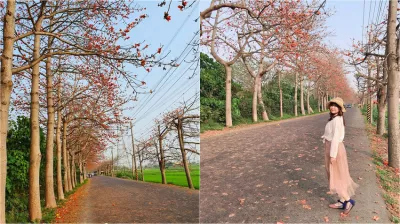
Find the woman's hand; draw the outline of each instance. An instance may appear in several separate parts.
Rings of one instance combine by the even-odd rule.
[[[331,165],[332,163],[336,162],[336,158],[331,157],[330,160]]]

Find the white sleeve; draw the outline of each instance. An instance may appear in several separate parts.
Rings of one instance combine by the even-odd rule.
[[[339,142],[340,138],[341,129],[344,129],[342,119],[338,119],[340,118],[338,117],[333,119],[332,125],[333,137],[331,142],[330,157],[335,158],[336,158],[338,151]]]

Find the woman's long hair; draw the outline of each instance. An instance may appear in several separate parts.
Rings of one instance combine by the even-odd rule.
[[[342,116],[343,120],[343,124],[345,127],[345,120],[343,114],[344,114],[341,107],[336,103],[332,102],[328,105],[328,108],[332,105],[336,106],[339,110],[340,111],[336,114],[334,114],[330,112],[329,115],[330,113],[330,117],[328,121],[334,120],[333,119],[337,116]]]

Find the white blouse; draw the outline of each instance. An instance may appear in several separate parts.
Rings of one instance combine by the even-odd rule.
[[[336,117],[327,123],[325,127],[325,131],[323,136],[320,137],[323,138],[324,143],[326,139],[327,140],[331,142],[330,157],[336,158],[338,151],[338,147],[340,142],[343,142],[344,137],[345,133],[345,128],[343,122],[343,117],[341,116],[336,116]]]

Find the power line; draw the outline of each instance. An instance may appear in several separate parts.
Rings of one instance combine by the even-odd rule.
[[[387,11],[387,7],[388,1],[385,1],[385,5],[382,9],[382,11],[383,11],[381,20],[385,20],[385,16]]]
[[[363,12],[363,16],[362,31],[362,39],[361,37],[362,42],[362,46],[364,46],[363,42],[364,36],[364,22],[365,18],[364,20],[365,8],[365,0],[364,1]]]
[[[151,127],[143,132],[142,132],[143,134],[139,137],[142,137],[146,135],[152,131],[153,126],[149,126]],[[191,89],[195,84],[199,83],[200,80],[197,80],[197,81],[187,88],[185,92],[180,95],[181,96],[183,95]],[[171,107],[179,98],[180,100],[179,96],[175,101],[170,104],[167,108]],[[189,100],[191,99],[199,93],[197,91],[195,94],[188,99]],[[145,126],[149,125],[151,122],[150,120]],[[162,114],[160,112],[160,114],[158,116]]]
[[[381,11],[382,7],[381,9],[382,5],[382,0],[380,0],[379,3],[378,13],[377,16],[376,22],[377,26],[380,20],[380,15]]]
[[[139,106],[138,109],[133,116],[135,117],[143,108],[146,104],[146,101],[150,101],[153,98],[155,94],[158,94],[156,93],[154,94],[151,95],[153,96],[147,96],[145,100],[143,101],[144,103]],[[166,73],[159,81],[156,86],[153,90],[155,92],[155,91],[162,80],[167,76],[168,76],[168,74],[172,69],[174,67],[170,67]],[[178,60],[180,59],[180,58],[184,53],[189,45],[193,40],[196,36],[196,34],[189,43],[181,53],[178,57],[177,61]],[[150,100],[149,99],[150,97]]]
[[[175,100],[176,101],[174,101],[168,106],[165,108],[169,108],[179,99],[180,99],[179,97],[183,95],[189,91],[192,87],[200,81],[200,80],[197,81],[190,86],[184,90],[182,92],[183,92],[181,95],[181,92],[179,93],[175,95],[178,96]],[[157,116],[161,115],[162,113],[161,111]],[[146,126],[152,121],[150,121],[144,126]]]
[[[149,110],[150,110],[156,106],[157,106],[157,104],[161,99],[165,98],[166,95],[179,80],[181,80],[182,76],[186,74],[186,73],[191,67],[194,63],[192,63],[192,64],[188,66],[188,67],[182,74],[175,82],[175,83],[172,84],[169,89],[166,89],[168,90],[164,92],[164,96],[160,97],[154,104],[153,102],[153,105],[145,111],[141,117],[137,119],[139,120],[148,115],[149,114],[147,114]],[[159,87],[161,88],[164,86]],[[166,83],[165,81],[164,85]],[[185,84],[187,83],[182,83]]]
[[[142,116],[139,118],[137,119],[140,120],[149,115],[149,114],[146,113],[148,112],[156,106],[159,104],[157,104],[163,97],[162,97],[160,98],[148,109],[146,110],[148,111],[144,112],[143,116]],[[182,73],[181,77],[179,77],[179,79],[177,79],[177,81],[168,89],[166,93],[170,91],[172,87],[173,86],[174,86],[185,73],[190,69],[190,67],[183,73]],[[182,86],[187,84],[186,83],[182,83],[181,87]],[[166,98],[169,99],[171,95],[170,95]],[[163,96],[165,97],[166,95]]]
[[[370,17],[371,13],[372,1],[370,1],[370,6],[368,20],[367,31],[366,35],[367,33],[367,53],[369,50],[370,45],[369,32],[371,32],[370,27]]]
[[[375,5],[374,3],[374,8],[373,15],[371,21],[372,25],[375,17],[376,1],[374,1]]]
[[[179,61],[179,59],[184,53],[188,48],[195,39],[195,37],[198,37],[198,32],[199,34],[198,30],[193,37],[182,52],[178,58]],[[167,76],[165,75],[157,84],[155,88],[152,90],[156,91],[158,86],[159,86],[159,85]],[[187,56],[188,54],[186,54],[185,56],[179,64],[181,64]],[[168,74],[173,68],[172,66],[167,73]],[[168,80],[171,76],[173,74],[170,74],[167,79]],[[176,71],[178,69],[176,66],[174,71]],[[192,47],[190,50],[191,50],[194,48]],[[153,95],[151,98],[152,98],[155,96]],[[189,53],[191,51],[187,52]],[[162,87],[161,85],[160,89]]]
[[[167,72],[159,81],[156,86],[153,90],[154,94],[151,94],[151,98],[149,95],[144,101],[144,103],[139,106],[138,110],[134,113],[134,117],[138,115],[143,109],[147,104],[147,103],[151,101],[158,92],[156,92],[157,88],[163,80],[168,76],[167,81],[171,76],[178,68],[179,67],[175,67],[175,69],[172,73],[168,75],[168,74],[172,69],[174,67],[171,67]],[[178,59],[181,58],[190,44],[194,39],[197,35],[198,32],[196,32],[196,33],[191,40],[184,49],[179,56]],[[189,51],[182,60],[181,63],[187,57],[190,52],[191,51]]]

